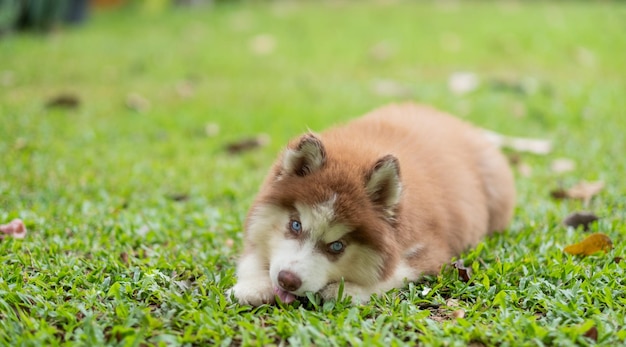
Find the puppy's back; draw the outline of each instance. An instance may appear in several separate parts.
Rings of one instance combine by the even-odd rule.
[[[409,244],[416,239],[429,240],[433,243],[441,245],[441,258],[452,256],[477,243],[484,234],[505,229],[512,218],[515,196],[514,179],[506,159],[495,145],[489,142],[481,130],[459,119],[430,107],[410,103],[389,105],[375,110],[345,126],[332,129],[323,133],[323,138],[331,147],[354,146],[354,151],[347,151],[352,157],[345,160],[374,160],[382,155],[391,154],[399,158],[403,189],[401,223],[406,226],[399,231],[398,242]]]

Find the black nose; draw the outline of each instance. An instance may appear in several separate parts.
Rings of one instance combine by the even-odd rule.
[[[284,290],[289,291],[295,291],[301,286],[302,282],[300,278],[295,274],[289,271],[281,270],[278,275],[278,283]]]

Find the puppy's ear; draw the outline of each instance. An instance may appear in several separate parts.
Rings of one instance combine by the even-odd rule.
[[[389,217],[393,217],[396,207],[400,201],[402,186],[400,178],[400,171],[398,159],[392,155],[386,155],[378,160],[367,175],[366,180],[366,191],[372,202],[377,205],[381,206]]]
[[[295,148],[288,148],[285,152],[283,157],[281,174],[294,174],[303,177],[308,175],[322,168],[326,160],[326,152],[323,144],[320,139],[313,134],[309,133],[302,136]]]

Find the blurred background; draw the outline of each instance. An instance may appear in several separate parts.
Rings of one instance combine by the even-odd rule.
[[[481,126],[509,135],[554,140],[554,157],[574,158],[581,175],[591,180],[625,167],[623,162],[610,159],[623,156],[624,140],[618,129],[625,127],[626,53],[626,7],[622,1],[477,1],[327,0],[323,1],[165,0],[0,0],[0,154],[8,164],[0,171],[13,179],[0,185],[5,203],[15,204],[18,200],[30,205],[61,195],[103,193],[121,198],[134,193],[145,197],[204,196],[217,203],[251,199],[276,152],[292,137],[309,129],[318,131],[387,103],[408,100],[431,104]],[[532,178],[546,184],[554,182],[546,157],[523,158],[535,169]]]

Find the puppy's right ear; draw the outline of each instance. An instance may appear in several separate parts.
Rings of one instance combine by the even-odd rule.
[[[312,134],[309,133],[302,136],[295,148],[288,148],[283,155],[281,174],[294,174],[301,177],[306,176],[322,168],[326,160],[326,152],[324,146],[319,138]]]

